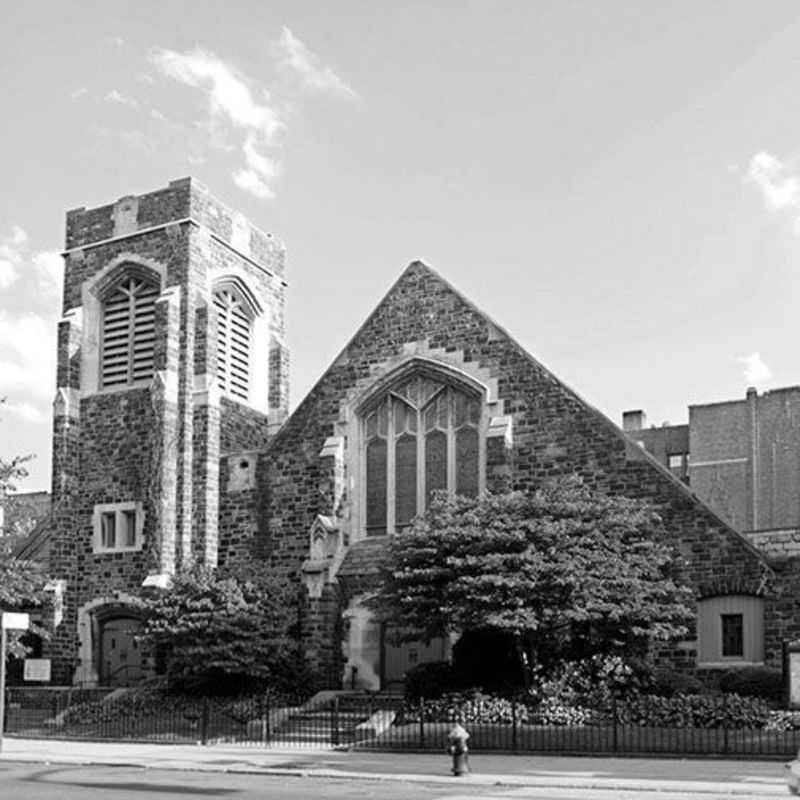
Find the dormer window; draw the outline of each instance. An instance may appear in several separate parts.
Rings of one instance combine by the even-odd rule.
[[[250,399],[253,315],[249,307],[233,288],[223,287],[214,292],[214,305],[217,316],[217,378],[219,387],[222,392],[245,402]]]
[[[110,291],[103,303],[101,363],[101,388],[121,387],[152,378],[154,371],[155,315],[155,303],[159,294],[159,288],[157,284],[140,277],[127,276]]]

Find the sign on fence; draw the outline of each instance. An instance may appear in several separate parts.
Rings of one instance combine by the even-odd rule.
[[[50,682],[51,678],[51,659],[24,659],[24,671],[23,676],[25,681],[29,681]]]
[[[30,622],[29,614],[24,613],[2,612],[2,628],[6,630],[28,630]]]

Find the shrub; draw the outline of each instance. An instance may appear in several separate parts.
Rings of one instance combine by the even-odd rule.
[[[564,662],[543,681],[534,694],[541,698],[553,698],[564,704],[573,706],[588,705],[597,706],[609,702],[612,697],[638,691],[643,683],[642,673],[644,668],[637,664],[632,664],[618,656],[599,654],[580,661]]]
[[[742,696],[759,698],[780,704],[784,695],[784,681],[781,669],[761,666],[755,666],[736,669],[732,669],[722,673],[717,680],[717,684],[720,690],[726,693],[734,693]]]
[[[597,715],[595,711],[578,705],[566,705],[553,698],[546,698],[540,704],[536,712],[529,717],[530,722],[537,724],[560,726],[575,725],[587,725],[597,720]]]
[[[775,710],[770,712],[765,728],[769,730],[785,731],[800,730],[800,712],[781,710]]]
[[[224,690],[230,693],[253,690],[261,680],[263,686],[280,684],[285,689],[302,688],[306,679],[298,654],[296,616],[292,612],[292,588],[276,579],[266,564],[248,563],[216,571],[197,564],[176,574],[170,588],[151,597],[145,603],[147,613],[141,638],[148,648],[162,656],[170,683],[176,690],[203,693]]]
[[[455,691],[461,688],[459,676],[452,664],[448,662],[441,661],[420,664],[407,671],[405,678],[405,695],[408,701],[416,701],[422,698],[434,700],[447,693]]]
[[[671,697],[677,694],[704,694],[704,684],[692,674],[677,671],[667,668],[657,668],[653,673],[649,682],[648,693],[664,697]]]
[[[617,704],[617,720],[623,724],[649,727],[744,728],[763,728],[770,718],[770,709],[763,700],[731,694],[724,697],[692,694],[677,694],[671,697],[652,695],[642,695],[630,698]]]

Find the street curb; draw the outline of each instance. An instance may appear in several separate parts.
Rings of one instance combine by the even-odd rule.
[[[279,777],[320,778],[332,780],[350,780],[384,782],[397,781],[455,786],[478,786],[546,788],[585,790],[599,790],[623,792],[672,793],[680,792],[688,795],[721,794],[751,797],[761,795],[774,797],[776,792],[783,794],[787,791],[784,781],[773,784],[747,784],[726,782],[625,779],[608,779],[546,776],[534,777],[514,775],[472,773],[466,776],[430,775],[415,773],[374,773],[327,769],[279,767],[260,767],[256,765],[224,766],[179,761],[151,764],[136,761],[114,760],[87,760],[79,758],[58,757],[49,759],[41,757],[24,758],[17,754],[0,754],[0,763],[36,763],[81,766],[98,766],[152,770],[269,775]]]

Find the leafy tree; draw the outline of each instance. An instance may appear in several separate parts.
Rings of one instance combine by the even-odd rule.
[[[216,571],[204,566],[193,566],[176,574],[170,588],[146,600],[146,619],[142,638],[163,661],[169,681],[184,688],[211,689],[222,692],[247,687],[255,683],[264,683],[281,688],[294,688],[293,684],[302,678],[296,655],[296,642],[291,635],[294,618],[291,588],[274,580],[264,565],[256,563],[234,569]]]
[[[0,611],[5,610],[30,609],[42,603],[42,590],[46,582],[46,578],[41,566],[31,562],[18,559],[13,556],[13,549],[20,537],[25,531],[3,531],[0,537]],[[0,457],[0,505],[8,495],[16,490],[16,482],[27,477],[27,471],[24,465],[33,456],[18,456],[7,460]],[[9,640],[9,652],[16,657],[23,657],[28,650],[20,643],[20,635],[12,631]],[[45,635],[45,631],[35,625],[33,631],[40,635]],[[0,406],[6,399],[0,398]]]
[[[532,494],[486,495],[475,499],[437,495],[424,517],[418,518],[409,531],[390,540],[381,587],[373,602],[385,619],[396,627],[399,639],[412,640],[486,629],[505,632],[512,637],[527,686],[537,670],[567,659],[577,659],[598,653],[643,654],[652,642],[668,640],[685,633],[684,622],[691,616],[690,592],[677,582],[675,553],[666,538],[661,521],[652,508],[639,501],[596,493],[574,477],[561,479]]]

